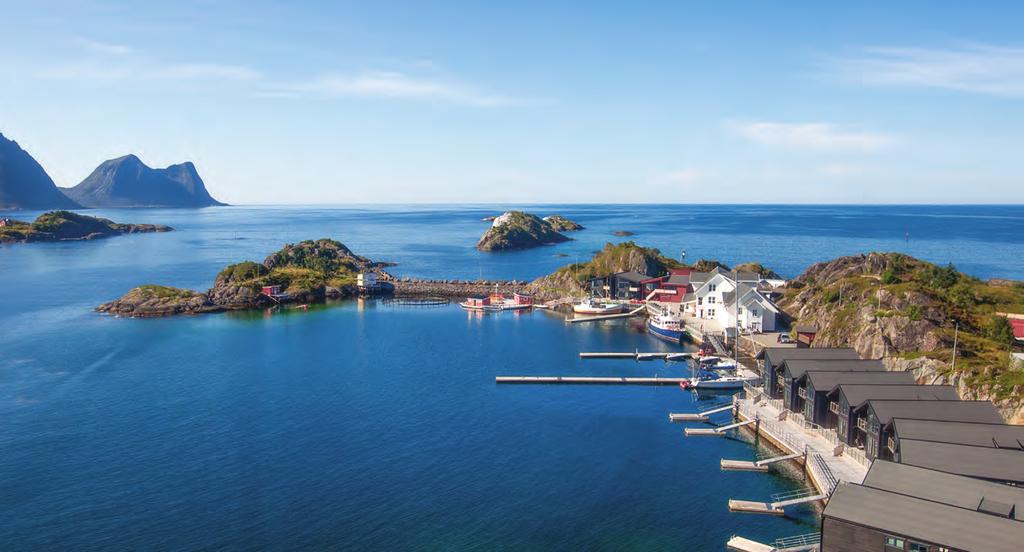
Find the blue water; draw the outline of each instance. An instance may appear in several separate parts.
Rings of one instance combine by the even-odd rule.
[[[219,208],[196,211],[97,211],[118,221],[171,223],[176,233],[126,236],[86,243],[36,244],[0,247],[2,326],[0,345],[0,545],[4,550],[69,549],[171,549],[578,550],[719,550],[732,533],[765,540],[812,531],[815,517],[806,510],[787,518],[729,515],[727,498],[761,499],[799,486],[799,476],[729,473],[718,470],[719,458],[752,458],[756,450],[741,439],[685,439],[665,415],[696,408],[693,397],[674,388],[495,386],[494,376],[504,374],[672,374],[679,370],[658,362],[579,361],[582,350],[653,350],[668,347],[628,322],[571,327],[547,312],[476,317],[452,307],[404,308],[351,300],[305,312],[241,313],[154,320],[126,320],[97,315],[91,308],[141,283],[155,282],[205,289],[222,265],[248,258],[260,259],[286,242],[330,235],[370,258],[398,262],[398,274],[432,277],[533,278],[597,249],[618,229],[634,231],[637,242],[690,258],[713,257],[728,262],[759,260],[790,277],[812,262],[873,249],[903,251],[939,262],[953,261],[976,276],[1024,278],[1024,207],[721,207],[550,206],[531,211],[565,214],[589,227],[572,243],[509,254],[480,254],[471,248],[496,208],[486,207]]]

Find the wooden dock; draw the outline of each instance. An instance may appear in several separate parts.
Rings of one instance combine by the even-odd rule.
[[[678,385],[689,378],[662,377],[632,377],[610,376],[497,376],[494,381],[499,384],[593,384],[616,385]]]
[[[658,359],[665,360],[686,360],[693,357],[693,353],[681,352],[667,352],[663,351],[655,352],[648,352],[634,351],[632,352],[580,352],[579,356],[582,360],[605,359],[618,359],[651,360]]]

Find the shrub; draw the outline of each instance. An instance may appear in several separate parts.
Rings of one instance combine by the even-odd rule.
[[[986,337],[1002,345],[1008,346],[1012,346],[1015,340],[1012,327],[1008,319],[1002,316],[997,315],[993,315],[990,319],[985,331]]]
[[[973,306],[977,303],[977,299],[971,287],[962,282],[958,282],[947,291],[947,296],[949,300],[957,306],[963,308],[969,308]]]
[[[823,298],[826,303],[834,303],[838,301],[840,297],[840,293],[839,290],[834,289],[828,291]]]
[[[926,273],[927,283],[934,287],[942,289],[949,289],[959,281],[960,275],[953,264],[951,263],[944,267],[931,266]]]
[[[884,271],[881,277],[881,282],[887,285],[897,283],[898,279],[895,274],[891,268]]]
[[[907,308],[905,313],[908,318],[913,321],[920,321],[923,317],[923,309],[918,305],[912,305]]]

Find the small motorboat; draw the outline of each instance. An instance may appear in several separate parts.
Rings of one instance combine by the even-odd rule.
[[[699,370],[695,377],[680,383],[682,389],[742,389],[745,383],[754,383],[761,379],[757,376],[747,376],[735,374],[729,375],[723,375],[712,371],[704,370]]]
[[[665,356],[665,360],[675,362],[686,361],[692,358],[692,353],[670,353]]]
[[[639,351],[636,355],[636,361],[647,361],[654,360],[663,356],[662,354],[654,353],[639,353]]]
[[[605,302],[592,298],[588,298],[577,304],[573,304],[573,312],[577,314],[590,315],[600,315],[621,313],[624,309],[624,305],[617,303]]]

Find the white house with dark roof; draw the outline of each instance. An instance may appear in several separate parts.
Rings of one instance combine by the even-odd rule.
[[[760,275],[750,272],[730,272],[717,267],[709,272],[695,272],[690,275],[690,283],[693,289],[692,296],[687,296],[683,308],[685,313],[698,319],[713,321],[722,328],[739,327],[741,331],[754,332],[770,332],[776,329],[777,318],[780,312],[778,308],[769,297],[769,292],[763,290]]]

